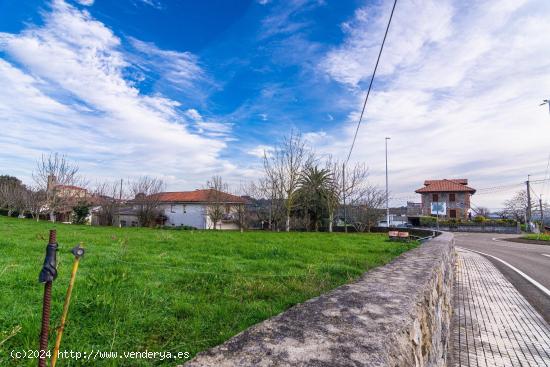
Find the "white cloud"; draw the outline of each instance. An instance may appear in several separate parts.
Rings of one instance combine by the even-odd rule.
[[[89,6],[93,5],[95,0],[77,0],[78,3],[85,6]]]
[[[445,0],[441,1],[410,1],[398,3],[374,87],[352,159],[364,161],[370,166],[372,179],[382,185],[384,174],[384,136],[390,136],[390,182],[395,196],[411,196],[424,179],[432,177],[469,177],[472,185],[477,188],[513,183],[521,183],[528,173],[543,174],[549,150],[550,119],[546,110],[538,107],[538,103],[550,93],[550,38],[543,36],[550,33],[550,26],[545,15],[550,13],[550,2],[539,0],[467,2]],[[391,5],[391,1],[383,1],[379,7],[366,6],[355,13],[354,18],[342,26],[346,36],[343,44],[329,51],[320,63],[320,70],[336,81],[348,87],[357,107],[339,133],[326,137],[323,149],[343,157],[349,149],[364,96],[363,88],[370,77]],[[474,197],[475,204],[498,208],[510,192]]]
[[[269,157],[274,150],[274,146],[263,145],[259,145],[246,152],[250,155],[258,158],[262,158],[266,155]]]
[[[135,0],[142,4],[150,6],[156,9],[160,10],[164,9],[164,7],[161,1],[157,0]]]
[[[384,50],[383,60],[380,64],[378,72],[379,76],[392,74],[396,67],[403,67],[414,64],[420,61],[420,52],[435,43],[443,41],[451,35],[452,30],[450,29],[453,12],[450,0],[412,0],[399,3],[392,21],[391,32]],[[328,53],[321,66],[331,77],[340,82],[356,86],[361,81],[369,78],[373,69],[383,36],[391,7],[390,2],[386,0],[377,6],[369,6],[357,9],[354,18],[350,21],[343,23],[342,28],[347,37],[343,45]]]
[[[194,126],[198,131],[198,132],[207,136],[222,138],[227,141],[235,139],[231,136],[233,125],[232,123],[228,123],[212,121],[205,121],[202,115],[195,109],[188,109],[185,113],[186,117],[190,119]]]
[[[145,71],[153,71],[158,73],[168,82],[171,87],[185,91],[191,90],[195,83],[201,81],[206,81],[206,76],[204,71],[199,64],[198,58],[193,54],[189,52],[182,52],[160,49],[152,43],[143,41],[130,37],[129,40],[134,49],[139,52],[140,56],[131,58],[137,66]]]
[[[200,132],[213,137],[227,137],[231,133],[232,129],[232,124],[216,122],[208,121],[200,121],[196,125]],[[228,139],[233,140],[233,137]]]
[[[286,35],[295,33],[307,26],[309,24],[307,21],[293,19],[299,14],[317,7],[323,4],[323,1],[315,0],[290,0],[280,3],[274,7],[270,15],[266,17],[262,20],[262,26],[263,30],[260,35],[260,38],[267,38],[276,35],[286,34]]]
[[[195,121],[201,121],[202,119],[202,117],[200,113],[195,109],[188,109],[185,113],[188,117]]]
[[[179,102],[157,95],[145,95],[124,78],[124,69],[128,66],[127,55],[120,48],[120,39],[102,23],[96,20],[86,11],[80,11],[60,0],[52,3],[52,11],[44,15],[44,26],[30,26],[18,34],[0,33],[0,49],[8,56],[10,61],[0,59],[0,123],[3,133],[0,137],[0,147],[11,154],[7,163],[27,158],[18,169],[25,171],[28,178],[34,160],[44,151],[60,151],[79,161],[85,174],[111,178],[146,174],[180,178],[175,184],[191,188],[213,172],[219,172],[229,165],[218,157],[226,145],[223,139],[212,138],[212,134],[193,133],[184,114],[178,110]],[[195,72],[191,56],[153,48],[150,52],[161,57],[172,57],[180,62],[174,76],[186,81],[185,65]]]

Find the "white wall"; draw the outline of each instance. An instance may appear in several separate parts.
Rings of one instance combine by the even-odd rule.
[[[214,228],[213,224],[208,215],[206,215],[207,209],[206,205],[202,204],[163,204],[159,207],[168,218],[165,224],[167,226],[173,226],[175,227],[185,225],[194,227],[198,229],[212,229]],[[238,223],[223,221],[217,223],[217,229],[230,230],[238,230],[239,228]],[[236,212],[236,207],[231,206],[231,212]]]
[[[206,229],[206,209],[204,205],[200,204],[162,204],[160,207],[168,219],[165,225],[168,226],[180,226],[185,225],[194,227],[198,229]]]

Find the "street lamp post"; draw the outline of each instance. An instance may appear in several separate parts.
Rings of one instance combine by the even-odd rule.
[[[392,139],[389,137],[385,137],[385,174],[386,194],[386,221],[388,229],[390,226],[390,221],[389,204],[389,200],[388,179],[388,140]]]

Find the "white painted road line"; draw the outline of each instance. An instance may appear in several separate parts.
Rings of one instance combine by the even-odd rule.
[[[550,257],[550,254],[540,254],[547,257]]]
[[[541,291],[549,297],[550,297],[550,290],[545,287],[541,284],[529,276],[507,262],[495,256],[478,251],[474,250],[466,249],[466,250],[478,253],[479,254],[490,257],[502,263],[519,274],[520,275],[525,279],[541,290]]]

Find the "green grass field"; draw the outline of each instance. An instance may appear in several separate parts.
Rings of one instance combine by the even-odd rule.
[[[106,228],[57,224],[59,248],[58,257],[58,277],[53,286],[52,329],[59,321],[73,258],[69,250],[82,240],[87,252],[80,265],[61,349],[83,352],[93,350],[124,352],[129,351],[154,351],[189,352],[190,356],[221,343],[237,333],[294,305],[355,279],[365,271],[384,264],[416,245],[390,242],[381,234],[235,232],[158,230],[141,228]],[[0,366],[36,366],[36,359],[12,359],[9,352],[37,349],[40,326],[43,286],[38,280],[51,223],[0,217]],[[91,361],[60,360],[57,366],[93,365],[98,366],[126,366],[175,365],[186,360],[157,360],[107,359]],[[52,349],[56,332],[51,329],[50,344]],[[16,335],[8,337],[14,329]]]
[[[531,240],[550,241],[550,235],[548,234],[529,234],[524,236],[523,237],[523,238]]]

